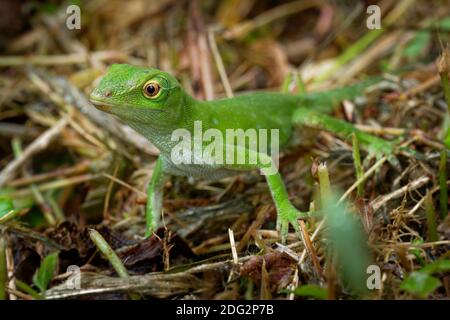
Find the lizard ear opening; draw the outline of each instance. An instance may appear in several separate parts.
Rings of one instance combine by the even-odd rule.
[[[150,99],[154,99],[158,97],[161,91],[161,86],[156,81],[152,80],[144,84],[143,88],[143,92],[144,96]]]

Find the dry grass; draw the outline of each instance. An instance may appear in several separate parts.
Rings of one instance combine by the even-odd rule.
[[[368,299],[407,299],[418,297],[400,287],[408,274],[438,260],[449,259],[450,230],[447,212],[447,161],[440,156],[446,150],[441,133],[442,121],[449,113],[440,80],[445,71],[438,70],[435,62],[449,38],[448,2],[380,0],[384,19],[382,31],[367,30],[364,2],[345,2],[294,1],[276,6],[270,1],[237,0],[215,1],[143,1],[98,0],[81,2],[82,28],[73,32],[65,28],[65,5],[58,1],[34,2],[22,13],[13,3],[1,12],[11,20],[8,25],[0,25],[0,111],[0,195],[13,199],[15,208],[14,217],[0,225],[0,256],[6,256],[6,298],[32,299],[37,298],[31,277],[49,253],[59,251],[58,267],[46,294],[48,298],[130,298],[130,290],[142,297],[201,299],[292,299],[296,296],[285,290],[308,284],[318,285],[326,289],[329,299],[355,298],[342,284],[327,252],[327,238],[319,218],[301,224],[303,242],[291,232],[287,245],[281,245],[275,229],[275,210],[263,178],[255,172],[216,182],[195,181],[185,178],[174,178],[165,186],[164,219],[167,229],[161,228],[155,237],[143,239],[145,190],[159,150],[125,125],[93,108],[86,98],[108,65],[119,62],[161,68],[176,75],[188,91],[198,98],[211,99],[259,90],[318,91],[348,84],[369,75],[385,74],[388,81],[381,82],[361,99],[336,106],[335,116],[359,124],[362,129],[389,139],[396,139],[426,156],[419,159],[403,154],[398,154],[399,166],[395,167],[385,161],[364,162],[365,181],[361,197],[357,197],[356,173],[352,158],[351,139],[344,141],[327,132],[300,131],[300,143],[283,154],[280,167],[292,200],[297,207],[306,211],[317,196],[317,178],[311,173],[319,162],[326,162],[333,190],[342,190],[361,218],[374,259],[382,272],[382,287],[367,294]],[[95,227],[117,253],[129,273],[130,278],[119,278],[89,239],[89,228]],[[82,271],[82,290],[64,290],[61,285],[69,275],[66,270],[69,265],[79,265]],[[426,297],[440,299],[450,296],[450,278],[448,272],[437,272],[441,285]],[[438,27],[437,21],[447,20],[447,27]],[[230,228],[236,243],[230,246]]]

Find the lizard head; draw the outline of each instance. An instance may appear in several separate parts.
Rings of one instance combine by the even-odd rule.
[[[115,64],[110,66],[98,85],[93,91],[90,96],[90,101],[99,109],[105,112],[113,114],[126,121],[150,124],[160,121],[162,116],[166,122],[171,118],[178,118],[185,94],[179,83],[174,77],[167,73],[154,68],[147,68],[124,64]]]

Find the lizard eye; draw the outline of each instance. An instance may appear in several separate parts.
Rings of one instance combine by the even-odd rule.
[[[149,98],[155,98],[159,95],[161,87],[160,86],[156,81],[149,81],[144,85],[143,90],[144,95]]]

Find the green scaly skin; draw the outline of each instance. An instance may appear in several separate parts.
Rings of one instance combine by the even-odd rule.
[[[185,92],[178,81],[168,73],[152,68],[146,68],[123,64],[117,64],[110,67],[98,86],[92,92],[90,99],[98,109],[113,114],[151,141],[161,151],[148,190],[147,213],[147,235],[151,234],[159,225],[162,212],[163,184],[170,175],[192,176],[201,178],[218,179],[245,171],[258,169],[265,173],[267,169],[267,162],[259,161],[255,164],[174,164],[171,158],[171,151],[178,142],[171,140],[172,132],[177,129],[185,129],[194,135],[194,121],[202,121],[202,130],[217,129],[224,134],[226,129],[279,129],[279,147],[285,146],[289,140],[295,124],[305,124],[319,127],[346,136],[354,132],[362,145],[366,145],[371,151],[378,155],[382,154],[393,155],[392,143],[357,130],[349,123],[300,107],[306,102],[311,103],[307,95],[297,96],[279,93],[254,93],[242,95],[232,98],[209,101],[198,101]],[[265,174],[278,214],[277,227],[284,243],[290,223],[299,235],[298,218],[305,218],[306,214],[296,209],[289,200],[287,191],[279,173]],[[150,81],[156,83],[161,87],[157,96],[153,97],[144,94],[144,87]],[[256,152],[244,146],[238,146],[248,155]],[[340,93],[339,98],[352,98],[354,93],[345,95]],[[260,159],[268,160],[272,159],[266,154],[259,154]],[[325,99],[324,105],[331,102]]]

